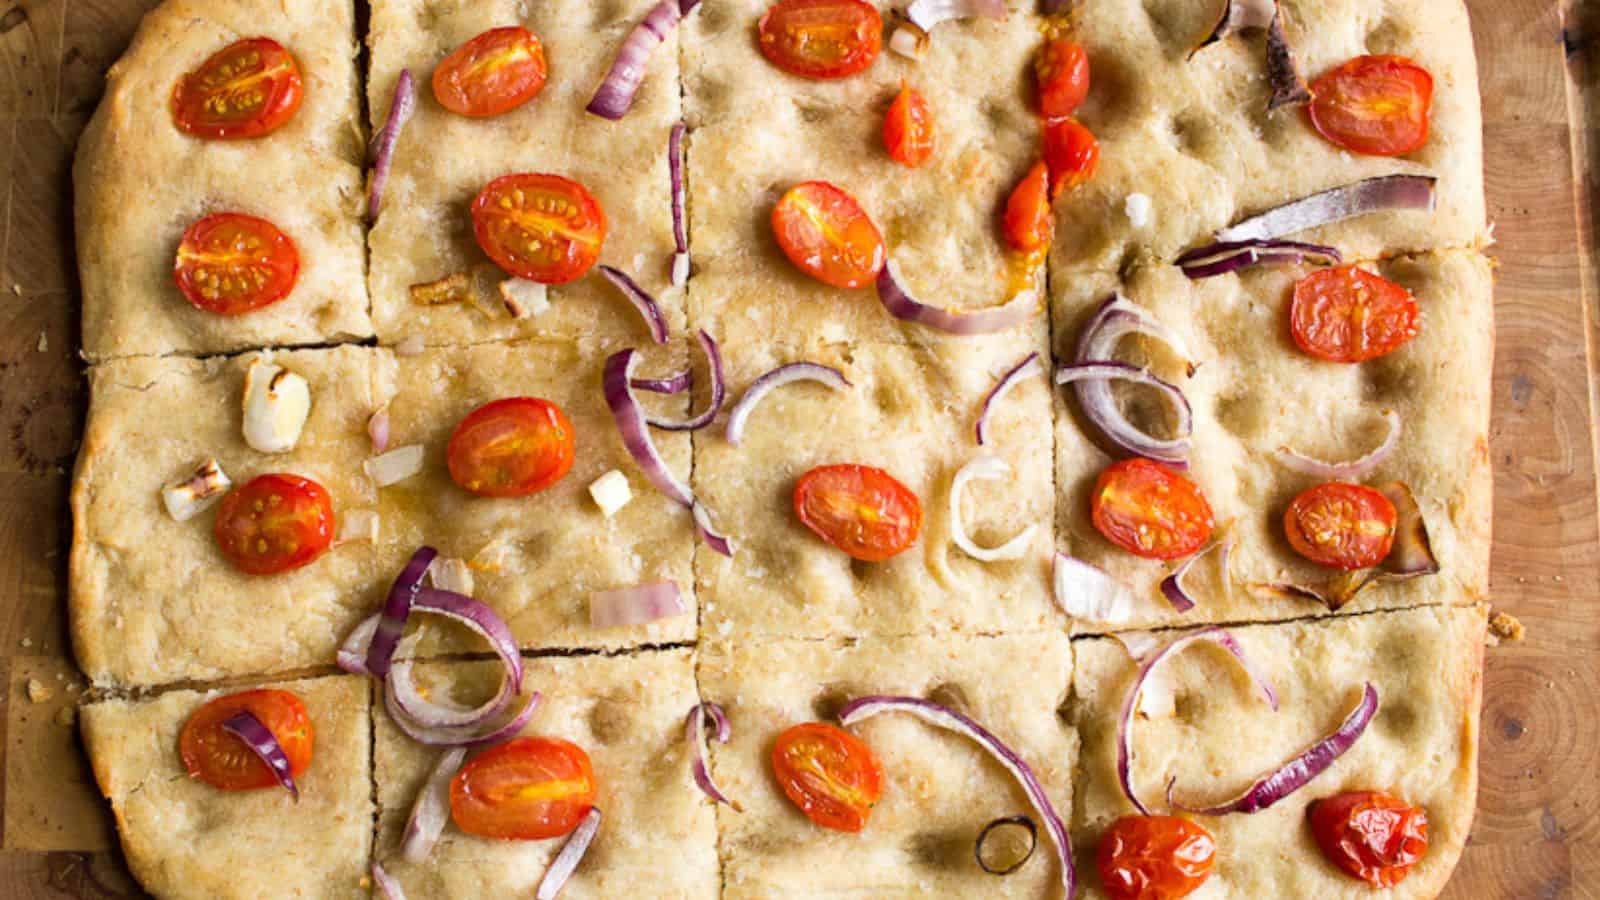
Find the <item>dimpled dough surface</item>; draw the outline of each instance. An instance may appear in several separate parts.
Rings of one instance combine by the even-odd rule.
[[[885,770],[884,791],[862,833],[849,834],[816,827],[783,795],[772,774],[770,757],[775,737],[789,726],[812,720],[831,721],[848,699],[877,693],[926,697],[957,708],[1003,740],[1030,765],[1063,820],[1072,808],[1070,781],[1077,753],[1077,736],[1057,712],[1066,699],[1073,666],[1073,647],[1060,633],[993,637],[927,637],[861,640],[709,642],[702,650],[699,679],[704,698],[724,705],[732,726],[731,743],[711,746],[714,775],[725,793],[744,807],[742,814],[719,805],[717,815],[726,899],[808,896],[915,897],[931,896],[1058,897],[1060,873],[1048,836],[1041,832],[1035,854],[1024,868],[1003,879],[984,873],[974,862],[973,843],[981,829],[996,817],[1025,813],[1039,819],[1015,779],[972,740],[901,713],[883,713],[849,729],[872,748]]]
[[[224,691],[173,691],[150,700],[112,700],[83,706],[80,725],[100,788],[111,803],[128,866],[146,888],[158,897],[209,900],[260,898],[365,898],[374,809],[371,797],[369,688],[365,679],[337,675],[265,686],[294,692],[304,702],[314,729],[312,763],[297,780],[298,803],[280,788],[224,792],[189,776],[179,755],[179,733],[192,712]]]
[[[1175,796],[1194,805],[1221,802],[1337,726],[1356,703],[1362,683],[1369,680],[1379,693],[1380,709],[1364,734],[1330,769],[1264,812],[1200,819],[1217,840],[1218,849],[1214,874],[1191,898],[1195,900],[1229,897],[1432,898],[1442,889],[1465,844],[1474,808],[1485,611],[1482,606],[1433,608],[1346,617],[1292,625],[1239,627],[1231,631],[1275,686],[1282,704],[1272,713],[1225,654],[1208,643],[1191,646],[1167,661],[1154,677],[1176,690],[1176,717],[1136,722],[1133,766],[1135,790],[1156,813],[1165,811],[1162,794],[1167,776],[1177,777]],[[1076,776],[1073,834],[1087,880],[1080,898],[1106,897],[1091,864],[1096,841],[1114,818],[1134,811],[1119,790],[1115,764],[1115,721],[1135,668],[1120,642],[1106,638],[1077,642],[1071,718],[1082,737],[1082,763]],[[1426,856],[1399,886],[1379,893],[1326,863],[1306,823],[1306,809],[1313,800],[1350,790],[1383,790],[1426,809],[1430,843]]]
[[[1396,451],[1364,481],[1375,485],[1399,479],[1412,486],[1442,570],[1435,575],[1370,587],[1344,607],[1343,611],[1444,602],[1476,602],[1487,597],[1491,494],[1487,438],[1492,340],[1490,263],[1475,251],[1452,251],[1392,259],[1370,267],[1413,292],[1420,308],[1418,336],[1389,356],[1357,365],[1327,363],[1300,352],[1288,334],[1287,313],[1293,282],[1310,270],[1295,267],[1251,269],[1241,274],[1190,282],[1174,267],[1142,269],[1122,286],[1123,293],[1179,333],[1200,366],[1187,382],[1166,350],[1131,339],[1123,344],[1124,359],[1152,362],[1158,374],[1181,383],[1196,413],[1191,472],[1213,508],[1220,536],[1233,535],[1231,594],[1219,583],[1215,554],[1195,567],[1185,584],[1194,590],[1197,608],[1180,616],[1161,597],[1157,584],[1173,567],[1124,552],[1103,539],[1090,520],[1090,501],[1097,476],[1112,459],[1096,446],[1098,434],[1083,420],[1070,390],[1061,390],[1057,423],[1058,538],[1062,550],[1103,568],[1132,588],[1138,601],[1130,627],[1215,621],[1290,618],[1326,612],[1319,602],[1278,598],[1250,590],[1251,584],[1290,583],[1320,587],[1332,572],[1302,560],[1283,538],[1282,513],[1295,496],[1320,480],[1293,472],[1273,458],[1282,445],[1330,462],[1357,458],[1380,444],[1388,430],[1381,415],[1386,408],[1399,412],[1404,427]],[[1056,293],[1057,353],[1070,351],[1080,327],[1115,286],[1107,278],[1074,278]],[[1167,413],[1134,400],[1128,409],[1158,428]],[[1079,628],[1104,631],[1106,625],[1084,622]]]
[[[91,361],[141,354],[207,354],[251,347],[345,340],[372,335],[364,284],[361,171],[363,140],[358,103],[351,6],[305,0],[208,2],[169,0],[146,16],[130,48],[108,74],[106,95],[80,141],[74,172],[78,260],[83,292],[83,351]],[[169,107],[174,84],[214,53],[237,40],[257,36],[272,37],[293,53],[305,85],[302,105],[288,123],[266,137],[222,142],[195,138],[176,130]],[[172,272],[176,250],[184,229],[205,215],[227,210],[270,219],[297,245],[301,267],[294,291],[273,306],[240,316],[224,317],[192,307],[175,286]]]
[[[549,311],[515,321],[500,307],[496,292],[481,310],[462,305],[422,306],[411,301],[408,287],[474,269],[505,278],[476,244],[470,212],[471,201],[493,178],[520,172],[556,174],[580,182],[595,195],[609,222],[600,261],[629,273],[659,300],[675,330],[683,325],[683,290],[668,287],[673,245],[667,149],[670,129],[680,117],[676,37],[653,55],[633,107],[623,121],[611,122],[583,111],[626,35],[653,5],[653,0],[550,0],[546,2],[425,2],[399,0],[374,4],[369,40],[373,62],[368,91],[374,131],[384,124],[400,69],[411,68],[419,93],[416,112],[399,140],[381,214],[370,236],[373,316],[382,343],[417,337],[431,345],[457,344],[530,335],[567,337],[607,335],[642,343],[649,333],[621,295],[594,271],[574,282],[549,287]],[[449,53],[484,30],[514,25],[530,28],[543,44],[549,75],[542,92],[519,108],[488,119],[470,119],[447,111],[435,101],[430,83],[435,66]]]
[[[377,381],[388,352],[357,346],[329,350],[278,352],[270,358],[309,382],[312,410],[296,447],[287,454],[266,455],[248,448],[241,435],[241,400],[246,370],[260,354],[205,360],[137,358],[97,366],[90,371],[91,403],[72,496],[74,535],[70,567],[72,629],[77,659],[90,678],[102,685],[145,686],[185,679],[211,679],[329,664],[347,631],[381,600],[393,571],[379,564],[369,543],[337,545],[302,569],[267,577],[242,574],[222,554],[212,533],[218,505],[180,523],[163,509],[161,488],[188,476],[203,459],[214,456],[236,489],[258,475],[281,471],[314,479],[328,491],[336,518],[377,505],[377,493],[360,466],[370,447],[365,425],[377,403]]]
[[[1016,359],[990,344],[986,358],[974,352],[958,366],[925,349],[886,344],[818,347],[804,355],[774,344],[751,344],[728,356],[729,390],[736,397],[762,372],[803,358],[839,368],[854,386],[837,392],[812,383],[779,387],[754,411],[738,448],[729,443],[720,427],[696,434],[695,491],[737,546],[732,560],[701,549],[695,561],[707,637],[753,634],[791,637],[837,635],[898,635],[950,630],[1009,632],[1061,627],[1063,620],[1050,598],[1048,579],[1052,494],[1048,396],[1043,377],[1022,382],[996,410],[987,447],[977,447],[972,430],[981,399]],[[797,480],[814,466],[851,463],[883,468],[920,497],[924,521],[918,542],[886,562],[857,562],[825,543],[798,520],[792,500]],[[957,469],[984,452],[998,457],[1012,468],[1011,478],[968,483],[963,504],[969,533],[980,546],[997,546],[1036,522],[1039,528],[1021,559],[986,563],[970,558],[950,541],[949,490]]]
[[[597,784],[596,806],[604,815],[598,835],[562,892],[562,898],[651,897],[713,900],[720,895],[714,819],[709,802],[692,781],[682,723],[697,701],[690,650],[672,650],[619,657],[534,658],[526,660],[525,688],[542,692],[542,702],[523,734],[557,737],[579,744],[590,756]],[[401,837],[417,792],[435,764],[439,750],[420,746],[400,733],[386,716],[378,716],[375,734],[377,795],[380,808],[377,857],[411,897],[531,897],[563,840],[501,841],[472,836],[447,823],[439,843],[423,865],[409,864],[398,856]],[[485,663],[429,663],[418,667],[417,678],[423,685],[469,692],[476,701],[493,689],[499,668]]]

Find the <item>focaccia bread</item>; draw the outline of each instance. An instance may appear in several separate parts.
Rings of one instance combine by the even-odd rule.
[[[315,730],[315,759],[298,780],[298,802],[280,789],[239,792],[222,792],[187,775],[178,753],[178,734],[193,711],[222,691],[177,690],[149,700],[109,700],[84,706],[80,724],[100,788],[111,803],[128,866],[146,889],[163,898],[366,898],[375,809],[371,798],[369,687],[362,679],[339,675],[266,685],[298,694],[306,706]]]
[[[83,352],[92,361],[138,355],[219,353],[255,347],[357,340],[372,335],[364,277],[362,163],[364,147],[359,108],[352,7],[309,0],[231,0],[225,3],[171,0],[147,15],[132,45],[108,75],[106,94],[79,143],[74,170],[76,246],[83,291]],[[305,87],[300,109],[280,130],[254,140],[200,140],[176,129],[170,106],[175,84],[213,54],[243,37],[273,37],[293,54]],[[271,306],[238,316],[221,316],[193,307],[174,285],[174,255],[184,230],[198,219],[215,212],[238,212],[270,220],[295,243],[301,263],[292,293]]]

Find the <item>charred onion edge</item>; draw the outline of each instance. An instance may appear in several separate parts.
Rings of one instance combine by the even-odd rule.
[[[1300,73],[1283,24],[1283,16],[1280,8],[1268,27],[1266,42],[1266,66],[1272,93],[1268,106],[1269,113],[1284,106],[1308,104],[1312,99],[1312,94]]]
[[[1221,14],[1210,34],[1189,53],[1190,59],[1201,50],[1233,35],[1252,28],[1267,28],[1277,13],[1277,0],[1224,0]]]

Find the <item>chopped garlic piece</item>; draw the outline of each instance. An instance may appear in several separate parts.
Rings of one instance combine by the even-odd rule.
[[[344,512],[341,519],[338,543],[362,542],[377,543],[379,536],[379,516],[377,511],[368,509],[357,509]]]
[[[589,487],[590,494],[605,516],[609,518],[631,501],[632,493],[627,478],[618,470],[613,469],[594,481]]]
[[[691,260],[688,252],[676,252],[673,258],[671,273],[671,283],[675,286],[682,286],[687,283],[691,272]]]
[[[431,564],[428,572],[432,585],[439,589],[471,596],[474,590],[474,576],[467,562],[458,558],[440,556],[436,558]]]
[[[292,450],[297,443],[309,414],[311,401],[308,384],[304,378],[272,363],[265,357],[257,357],[252,361],[246,374],[243,401],[243,438],[251,448],[263,453],[283,453]]]
[[[521,319],[543,314],[549,309],[548,290],[546,285],[523,278],[511,278],[500,282],[498,287],[506,312],[514,319]]]
[[[363,463],[363,469],[379,487],[385,487],[407,479],[417,474],[422,470],[424,461],[424,447],[414,444],[400,447],[370,458]]]
[[[911,60],[921,60],[928,47],[928,35],[915,25],[908,22],[898,27],[892,35],[889,44],[889,50]]]
[[[1134,193],[1127,196],[1125,203],[1125,212],[1131,224],[1136,228],[1144,228],[1151,222],[1152,200],[1148,195],[1141,193]]]
[[[501,536],[493,539],[482,547],[468,562],[469,567],[476,570],[490,572],[502,572],[509,563],[509,558],[513,548],[510,541]]]
[[[192,473],[182,480],[166,487],[161,492],[163,504],[171,517],[177,521],[186,521],[213,504],[231,488],[231,481],[221,469],[215,458],[207,458]]]

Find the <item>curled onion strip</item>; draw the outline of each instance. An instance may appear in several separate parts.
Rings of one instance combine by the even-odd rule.
[[[1023,380],[1043,374],[1044,370],[1039,353],[1035,350],[1004,374],[983,400],[975,427],[975,440],[980,446],[986,443],[988,423],[993,410],[1004,397],[1008,394]]]
[[[495,743],[521,731],[531,718],[541,698],[538,690],[525,695],[526,699],[520,710],[508,717],[502,715],[499,721],[485,725],[469,726],[433,726],[415,721],[395,704],[395,691],[385,689],[384,693],[385,707],[394,723],[411,739],[427,746],[453,746],[474,747]]]
[[[810,381],[822,384],[834,390],[849,388],[851,384],[838,369],[812,362],[797,362],[778,367],[758,377],[746,390],[744,394],[731,410],[726,429],[726,437],[729,443],[738,446],[749,418],[765,396],[778,387],[801,381]]]
[[[1122,337],[1132,334],[1146,336],[1165,344],[1193,370],[1193,364],[1180,338],[1141,307],[1114,293],[1100,308],[1085,327],[1076,349],[1075,366],[1098,364],[1114,367],[1104,370],[1105,377],[1086,377],[1095,369],[1079,369],[1085,376],[1075,381],[1074,389],[1086,417],[1115,445],[1127,452],[1179,467],[1186,467],[1190,446],[1188,438],[1192,427],[1192,413],[1181,390],[1148,374],[1127,375],[1127,379],[1151,385],[1164,393],[1172,403],[1179,418],[1178,437],[1167,439],[1156,438],[1135,426],[1120,410],[1109,384],[1113,372],[1127,373],[1143,371],[1112,359]],[[1063,373],[1073,371],[1075,367],[1066,367],[1057,373],[1057,382],[1061,383]]]
[[[1433,210],[1435,203],[1435,187],[1437,179],[1431,176],[1409,175],[1391,175],[1370,178],[1308,196],[1248,218],[1216,233],[1215,239],[1224,242],[1274,239],[1374,212],[1389,210]]]
[[[682,393],[692,387],[693,381],[693,372],[692,368],[671,376],[657,379],[648,379],[638,378],[630,379],[630,383],[633,389],[667,395],[673,395]]]
[[[675,30],[684,13],[679,0],[660,0],[625,39],[608,71],[586,109],[590,113],[612,121],[621,120],[630,109],[642,81],[651,55]]]
[[[686,214],[686,182],[684,174],[684,140],[687,128],[683,121],[676,122],[670,131],[668,156],[671,194],[671,205],[675,250],[672,264],[671,277],[673,285],[680,286],[686,283],[689,273],[689,250]]]
[[[1309,260],[1317,264],[1332,265],[1342,261],[1342,254],[1334,247],[1309,243],[1283,240],[1252,240],[1250,241],[1216,242],[1184,253],[1176,261],[1190,280],[1199,280],[1226,274],[1257,265],[1293,264]]]
[[[1219,563],[1222,579],[1226,585],[1229,576],[1227,564],[1232,543],[1232,538],[1211,545],[1186,559],[1169,575],[1160,584],[1161,591],[1176,612],[1185,613],[1193,609],[1196,604],[1191,595],[1183,585],[1183,580],[1198,561],[1213,552],[1220,549]]]
[[[1018,559],[1024,555],[1038,528],[1037,523],[1030,524],[1015,536],[1000,546],[987,548],[975,544],[968,535],[961,502],[966,483],[973,480],[1006,480],[1012,471],[1011,466],[998,457],[983,455],[975,458],[961,467],[954,477],[950,491],[951,540],[962,550],[975,559],[985,562]]]
[[[375,138],[373,146],[373,169],[370,177],[368,193],[368,218],[375,220],[381,209],[384,190],[392,167],[395,148],[401,132],[413,114],[417,100],[417,92],[412,74],[409,69],[402,69],[398,77],[390,107],[384,125]]]
[[[544,875],[537,889],[536,900],[554,900],[573,873],[594,839],[601,823],[602,815],[598,808],[592,806],[571,833]]]
[[[711,394],[707,408],[699,414],[682,420],[647,415],[646,421],[649,425],[668,431],[694,431],[711,424],[720,411],[725,401],[726,391],[723,362],[718,345],[705,330],[697,331],[697,339],[707,359],[711,381],[710,388]]]
[[[422,588],[422,581],[438,552],[429,546],[421,546],[413,555],[390,588],[381,616],[374,629],[363,665],[367,672],[380,679],[387,676],[392,658],[402,636],[412,606]]]
[[[727,805],[736,811],[742,811],[740,804],[727,797],[714,780],[707,761],[705,725],[708,718],[716,728],[711,737],[719,743],[727,744],[731,738],[731,726],[723,708],[718,703],[702,702],[691,709],[685,723],[686,739],[689,744],[692,763],[692,776],[697,786],[714,802]]]
[[[698,534],[713,551],[726,557],[733,557],[733,546],[731,540],[720,532],[711,520],[709,509],[701,502],[696,499],[691,508],[692,517]]]
[[[966,336],[1006,331],[1026,322],[1036,314],[1039,303],[1037,291],[1023,290],[1001,306],[973,311],[947,310],[921,303],[910,296],[894,275],[892,264],[886,262],[879,274],[876,283],[879,299],[887,311],[895,318],[916,323],[952,334]]]
[[[266,765],[277,782],[286,789],[294,800],[298,801],[299,793],[292,775],[291,764],[284,750],[274,734],[257,716],[247,710],[243,710],[232,715],[221,723],[222,729],[238,738]]]
[[[400,848],[402,857],[412,863],[424,863],[441,835],[450,816],[449,796],[450,783],[465,758],[466,750],[459,746],[444,751],[418,793],[406,825]]]
[[[632,278],[614,267],[602,264],[597,267],[597,271],[620,291],[638,311],[649,329],[654,343],[665,344],[670,334],[666,318],[657,301]]]
[[[1279,462],[1294,471],[1314,477],[1332,481],[1361,481],[1386,460],[1398,446],[1402,428],[1401,416],[1395,410],[1385,410],[1382,415],[1388,426],[1388,433],[1378,447],[1360,458],[1346,462],[1334,463],[1326,462],[1301,454],[1285,445],[1277,449],[1276,456]]]

